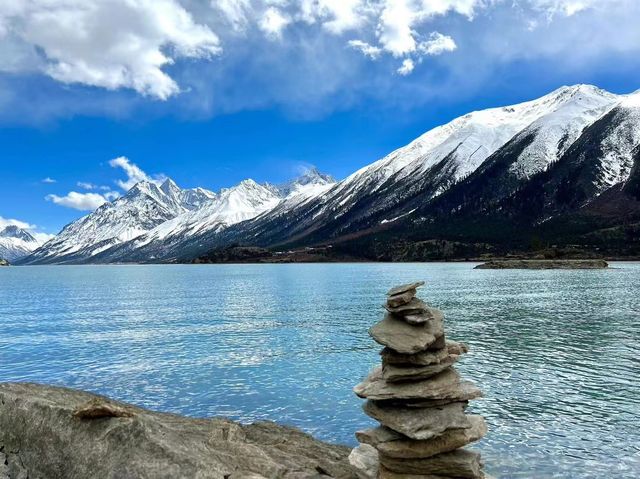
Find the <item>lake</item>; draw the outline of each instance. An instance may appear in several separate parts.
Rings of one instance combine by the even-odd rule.
[[[472,270],[472,263],[406,264],[175,265],[123,266],[41,266],[0,268],[0,381],[32,381],[90,390],[150,408],[196,416],[225,416],[245,422],[267,419],[299,427],[324,440],[355,445],[354,431],[375,424],[361,412],[361,402],[351,390],[379,360],[379,347],[366,332],[381,317],[385,291],[395,284],[417,280],[428,281],[419,296],[444,311],[448,337],[468,343],[472,351],[457,365],[460,372],[483,388],[486,398],[472,403],[469,410],[487,417],[489,435],[475,446],[483,453],[487,471],[503,478],[640,478],[640,263],[613,263],[610,270],[570,271]]]

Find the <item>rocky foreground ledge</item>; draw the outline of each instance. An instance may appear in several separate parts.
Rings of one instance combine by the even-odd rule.
[[[0,479],[21,479],[34,478],[53,479],[120,478],[135,479],[139,478],[258,479],[357,478],[348,462],[349,448],[324,443],[294,428],[263,422],[250,425],[241,425],[226,419],[196,419],[146,410],[100,396],[70,389],[25,383],[0,383]]]
[[[605,260],[595,259],[587,260],[494,260],[478,265],[473,269],[603,269],[608,268],[608,264]]]

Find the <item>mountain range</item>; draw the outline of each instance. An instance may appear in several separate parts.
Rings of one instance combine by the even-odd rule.
[[[216,193],[201,188],[181,189],[170,179],[159,186],[152,182],[139,182],[127,194],[66,226],[58,235],[21,260],[23,264],[56,263],[165,262],[189,261],[230,245],[257,246],[280,252],[300,248],[315,248],[356,258],[382,260],[417,260],[474,257],[559,248],[604,255],[633,256],[640,254],[640,92],[618,96],[588,84],[561,88],[533,101],[470,113],[431,130],[406,145],[338,182],[314,169],[285,185],[259,184],[250,179]]]
[[[9,225],[0,230],[0,258],[12,262],[26,256],[43,244],[26,230],[15,225]]]

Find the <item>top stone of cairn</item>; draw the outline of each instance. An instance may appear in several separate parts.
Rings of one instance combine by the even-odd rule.
[[[392,288],[387,292],[387,296],[391,297],[405,293],[412,293],[411,298],[415,297],[416,289],[424,285],[426,283],[423,281],[419,281],[417,282],[409,283],[397,286]]]

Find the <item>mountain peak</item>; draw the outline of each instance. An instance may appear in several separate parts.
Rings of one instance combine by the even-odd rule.
[[[0,237],[7,238],[14,238],[22,240],[28,242],[36,242],[37,240],[27,231],[15,225],[7,225],[4,229],[0,231]]]
[[[181,190],[175,182],[171,178],[167,178],[160,186],[160,190],[164,192],[165,194],[170,195],[176,194],[180,192]]]

